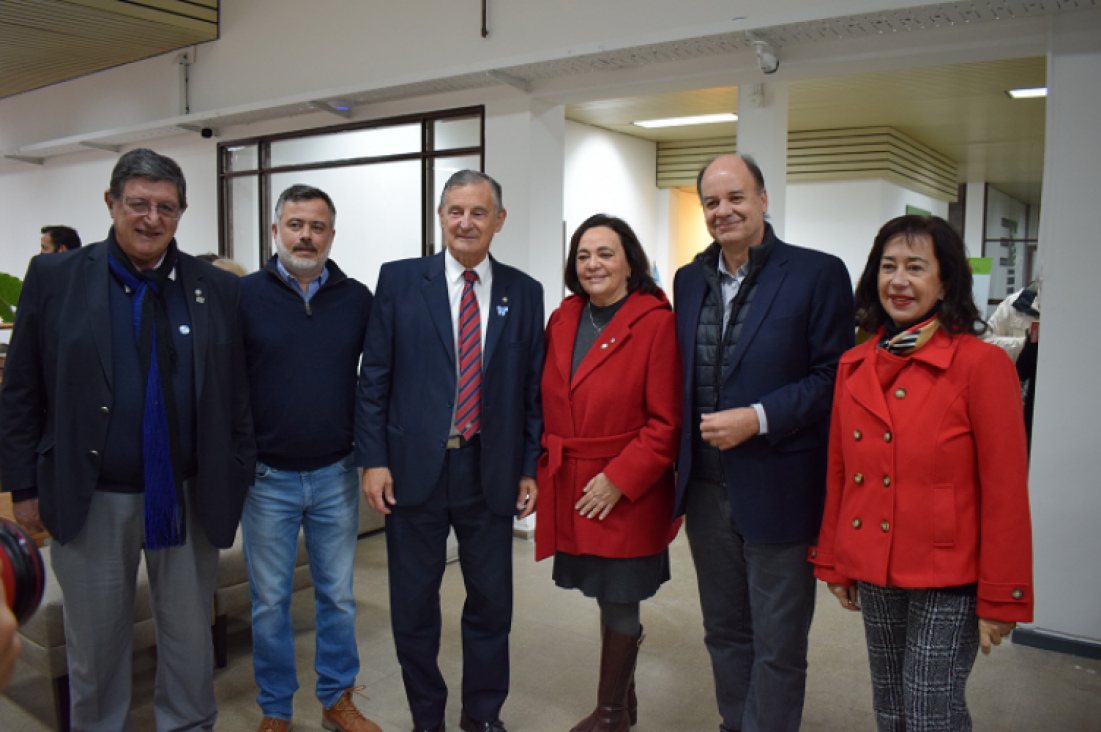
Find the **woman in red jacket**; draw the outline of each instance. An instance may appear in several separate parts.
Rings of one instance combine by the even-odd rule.
[[[537,560],[554,555],[553,578],[560,587],[577,589],[598,601],[604,631],[597,707],[573,732],[626,732],[636,715],[633,674],[642,635],[638,605],[670,578],[667,548],[677,529],[672,520],[675,485],[673,470],[681,421],[681,374],[673,314],[668,301],[652,278],[646,256],[633,230],[623,220],[600,214],[587,219],[573,235],[565,273],[566,286],[573,292],[551,316],[547,329],[547,352],[542,381],[545,451],[539,463],[538,480],[541,491],[536,530]]]
[[[965,685],[980,646],[985,654],[1019,623],[1031,621],[1033,609],[1032,563],[1026,446],[1019,382],[1006,352],[974,337],[982,323],[972,299],[972,278],[963,242],[945,220],[935,217],[903,216],[886,223],[877,236],[855,296],[862,328],[878,335],[841,356],[832,413],[827,502],[817,548],[810,550],[817,574],[846,609],[863,612],[873,687],[873,704],[879,730],[897,732],[971,730],[965,699]]]

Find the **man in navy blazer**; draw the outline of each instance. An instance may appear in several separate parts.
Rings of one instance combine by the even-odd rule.
[[[441,628],[439,597],[450,527],[454,527],[467,595],[462,617],[464,667],[461,729],[465,732],[505,732],[498,716],[509,691],[508,639],[512,614],[512,523],[534,511],[537,493],[535,479],[542,427],[539,387],[544,356],[542,287],[532,278],[487,256],[491,241],[506,221],[499,184],[484,173],[466,170],[454,174],[445,185],[438,213],[447,250],[433,256],[389,263],[382,267],[364,346],[356,418],[356,460],[365,469],[361,486],[372,507],[386,516],[392,626],[415,730],[443,731],[447,688],[437,662]]]
[[[686,528],[696,567],[705,629],[705,642],[712,659],[722,732],[798,732],[805,690],[807,639],[814,607],[815,581],[806,554],[817,535],[824,504],[829,415],[838,358],[854,341],[853,295],[846,267],[833,255],[788,245],[776,238],[765,218],[768,200],[760,168],[748,157],[729,155],[716,159],[699,173],[698,190],[712,244],[677,273],[674,286],[678,340],[684,371],[684,427],[679,454],[676,515],[686,515]]]

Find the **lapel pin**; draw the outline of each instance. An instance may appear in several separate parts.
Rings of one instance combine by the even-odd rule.
[[[506,297],[502,297],[502,302],[504,303],[508,303],[508,298]]]
[[[499,317],[503,317],[507,315],[508,309],[508,305],[497,305],[497,313]]]
[[[195,291],[196,299],[197,304],[202,304],[206,302],[201,289],[196,289]]]
[[[188,325],[181,325],[179,328],[179,332],[183,335],[187,335],[190,333],[190,329]]]

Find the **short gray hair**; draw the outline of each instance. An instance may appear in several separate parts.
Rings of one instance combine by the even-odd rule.
[[[498,214],[503,210],[502,195],[502,188],[498,182],[483,172],[468,169],[455,172],[445,184],[442,191],[438,210],[443,210],[445,200],[450,189],[470,185],[484,183],[490,186],[495,209],[494,214]]]
[[[331,216],[330,226],[335,229],[336,210],[333,202],[328,194],[318,188],[302,184],[295,184],[283,191],[278,198],[275,209],[275,224],[281,220],[285,202],[289,201],[294,202],[322,199],[327,205]]]
[[[174,183],[177,189],[178,203],[182,208],[186,207],[186,182],[180,166],[172,159],[157,153],[147,148],[139,148],[129,151],[121,156],[112,170],[110,181],[109,194],[112,199],[117,200],[121,198],[126,183],[133,178],[142,178],[154,181],[168,181]]]

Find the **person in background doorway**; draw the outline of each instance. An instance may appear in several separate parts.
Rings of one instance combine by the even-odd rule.
[[[76,250],[80,248],[82,243],[77,231],[69,226],[45,226],[41,228],[40,249],[42,254],[50,254]]]

